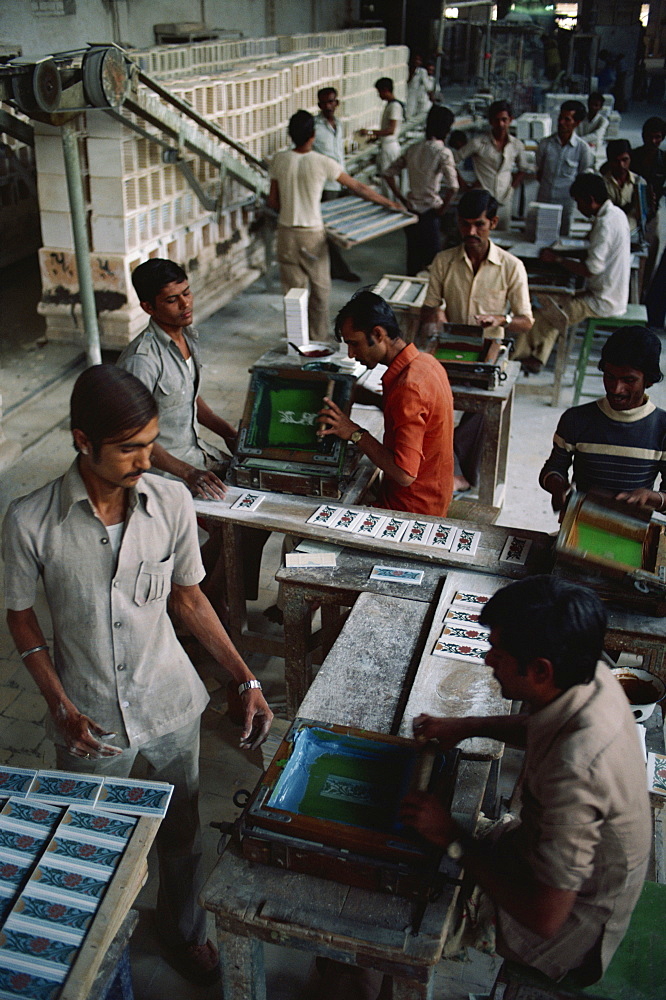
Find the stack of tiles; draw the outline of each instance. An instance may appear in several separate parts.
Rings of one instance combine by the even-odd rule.
[[[283,296],[286,338],[289,345],[293,344],[303,347],[307,346],[309,342],[308,315],[308,307],[309,291],[305,288],[292,288]],[[288,345],[288,354],[294,354],[299,353],[292,347]]]
[[[562,214],[562,206],[558,204],[531,202],[528,207],[525,224],[525,234],[526,240],[538,243],[551,244],[557,240],[559,236]]]
[[[457,591],[445,613],[442,632],[431,652],[435,655],[479,663],[483,663],[490,647],[488,627],[479,623],[480,612],[492,595],[470,591]]]
[[[525,112],[517,118],[515,122],[517,138],[523,141],[533,141],[537,142],[546,137],[552,133],[552,123],[550,115],[530,112]]]

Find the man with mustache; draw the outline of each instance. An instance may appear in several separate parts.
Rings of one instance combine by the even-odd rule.
[[[217,948],[206,938],[206,913],[197,902],[204,879],[198,806],[199,726],[209,695],[175,634],[166,605],[236,682],[244,713],[241,747],[258,747],[267,735],[272,716],[256,680],[235,649],[199,585],[203,576],[193,503],[183,484],[147,474],[159,429],[155,400],[135,376],[113,365],[97,365],[80,374],[72,392],[70,426],[77,456],[64,476],[11,503],[3,527],[7,620],[15,645],[48,705],[47,732],[54,742],[58,769],[123,778],[129,775],[138,754],[148,763],[150,777],[174,785],[173,796],[155,841],[161,870],[155,922],[170,963],[189,980],[207,986],[219,979]],[[53,624],[53,657],[35,611],[40,576]]]
[[[484,326],[485,338],[502,340],[505,331],[513,334],[528,331],[534,322],[532,313],[526,269],[520,260],[491,241],[490,234],[498,225],[498,202],[486,189],[475,189],[465,193],[457,204],[458,227],[462,240],[462,245],[440,252],[431,265],[427,294],[421,312],[420,338],[424,340],[436,334],[443,322]],[[477,481],[483,430],[483,414],[464,414],[454,433],[454,450],[456,458],[454,489],[464,491]]]

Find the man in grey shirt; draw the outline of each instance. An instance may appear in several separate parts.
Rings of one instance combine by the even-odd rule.
[[[339,164],[341,171],[345,172],[344,139],[342,123],[336,118],[336,111],[340,102],[335,87],[326,87],[318,90],[318,104],[320,111],[315,117],[315,135],[313,150],[334,160]],[[361,280],[348,266],[336,244],[330,238],[327,239],[330,262],[330,270],[331,278],[352,282],[357,282]],[[340,197],[343,193],[342,185],[336,180],[326,180],[322,194],[322,203]]]
[[[579,174],[594,168],[594,154],[587,143],[575,133],[576,127],[585,118],[586,110],[582,102],[575,100],[566,100],[561,106],[559,114],[557,132],[541,140],[537,149],[537,179],[539,183],[537,202],[561,204],[563,208],[560,234],[566,236],[569,232],[571,215],[574,207],[574,201],[570,194],[570,186]]]
[[[171,964],[194,983],[209,984],[219,978],[217,950],[206,938],[206,915],[197,901],[203,882],[198,801],[199,718],[208,701],[207,692],[175,634],[166,605],[237,682],[244,706],[241,746],[258,746],[267,734],[272,716],[257,682],[232,644],[198,585],[204,574],[197,542],[196,520],[192,500],[183,485],[147,473],[158,432],[157,406],[142,382],[113,364],[89,367],[77,380],[71,397],[71,428],[77,457],[64,476],[11,503],[3,527],[7,620],[15,645],[49,707],[48,733],[56,745],[57,766],[63,770],[119,777],[128,776],[138,753],[148,762],[151,778],[174,784],[173,798],[156,838],[161,877],[155,918]],[[34,608],[41,576],[53,625],[54,645],[52,658]]]

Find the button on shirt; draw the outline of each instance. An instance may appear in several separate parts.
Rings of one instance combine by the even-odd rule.
[[[431,355],[419,352],[413,344],[409,344],[398,354],[382,377],[384,427],[383,445],[392,452],[396,464],[415,481],[404,488],[384,474],[376,506],[388,509],[444,516],[451,500],[453,488],[453,398],[445,369]]]
[[[196,585],[204,578],[192,501],[184,485],[146,473],[129,494],[129,507],[118,557],[114,556],[106,528],[94,511],[75,461],[64,476],[12,503],[5,518],[3,533],[6,608],[21,612],[35,605],[38,577],[42,579],[53,622],[54,634],[54,665],[66,693],[78,710],[107,730],[118,733],[117,746],[138,746],[196,721],[208,701],[206,690],[177,638],[166,610],[172,582],[184,586]],[[47,728],[51,738],[62,739],[49,716]]]
[[[343,129],[340,122],[336,120],[335,127],[320,112],[315,118],[315,138],[313,150],[332,159],[340,165],[340,172],[345,172],[344,143]],[[342,186],[336,180],[327,180],[323,187],[325,191],[340,191]]]
[[[589,248],[584,262],[590,273],[586,280],[586,289],[582,296],[596,315],[602,317],[623,315],[626,311],[629,293],[631,259],[629,222],[624,212],[608,200],[603,203],[594,220],[589,237]]]
[[[430,269],[428,288],[424,306],[445,309],[448,322],[464,324],[476,324],[475,316],[482,314],[505,314],[507,304],[514,315],[523,315],[533,320],[526,270],[522,261],[490,241],[488,254],[475,274],[463,245],[441,252],[435,257]],[[489,327],[484,332],[485,338],[503,338],[503,327]]]
[[[645,778],[645,765],[636,734],[636,726],[625,693],[604,663],[598,663],[594,681],[574,686],[528,719],[519,826],[499,839],[498,849],[507,857],[522,857],[540,884],[577,893],[571,914],[554,937],[544,939],[500,909],[498,923],[508,947],[524,962],[557,980],[566,972],[584,965],[600,976],[622,938],[643,885],[650,848],[651,818]]]
[[[513,191],[512,186],[514,172],[525,172],[529,170],[524,144],[510,135],[504,149],[498,150],[490,133],[473,138],[455,154],[456,162],[461,162],[471,155],[477,179],[482,187],[490,192],[502,206],[512,198]]]
[[[197,331],[192,327],[185,328],[183,333],[191,354],[194,370],[194,376],[173,339],[152,319],[146,330],[126,347],[117,361],[118,366],[132,373],[144,383],[157,402],[159,425],[158,443],[174,457],[196,467],[205,467],[207,458],[218,462],[222,456],[219,451],[199,438],[199,424],[196,418],[196,401],[201,385],[201,364],[199,355]]]
[[[443,184],[449,189],[456,192],[459,186],[452,153],[441,140],[432,138],[414,144],[402,155],[397,158],[384,172],[385,176],[398,177],[406,167],[409,177],[410,188],[408,199],[416,212],[421,214],[429,210],[439,208],[443,202],[439,191]]]

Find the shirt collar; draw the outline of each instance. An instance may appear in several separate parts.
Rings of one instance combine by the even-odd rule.
[[[173,340],[159,325],[152,317],[149,326],[153,334],[163,347],[167,349],[174,349],[180,354]],[[184,337],[189,341],[198,341],[198,333],[193,326],[183,328]]]
[[[487,262],[499,265],[501,264],[501,255],[498,246],[490,239],[488,253],[481,266]],[[472,266],[469,258],[465,250],[464,244],[460,244],[458,252],[458,258],[470,267]]]
[[[93,507],[84,482],[80,474],[77,457],[62,478],[60,493],[59,521],[62,523],[68,516],[73,506],[86,500],[92,512]],[[137,486],[131,487],[129,491],[129,510],[133,512],[137,508],[142,511],[148,516],[153,516],[148,509],[149,494],[150,492],[142,478]]]
[[[617,411],[611,407],[606,396],[602,397],[596,401],[599,408],[605,416],[614,421],[622,423],[631,423],[642,419],[651,414],[656,408],[655,404],[650,401],[649,396],[646,395],[642,404],[638,407],[629,410]]]
[[[609,668],[600,660],[596,665],[595,677],[590,683],[573,685],[546,706],[532,713],[527,719],[527,732],[530,743],[534,742],[546,752],[553,738],[567,723],[574,716],[579,713],[595,694],[598,690],[602,681],[602,674]]]
[[[556,130],[553,134],[553,138],[556,143],[562,148],[567,145],[575,146],[584,140],[579,137],[575,131],[571,135],[570,139],[563,143],[562,143]]]
[[[407,344],[394,359],[389,367],[381,379],[384,390],[388,391],[390,387],[400,374],[420,353],[414,344]]]

